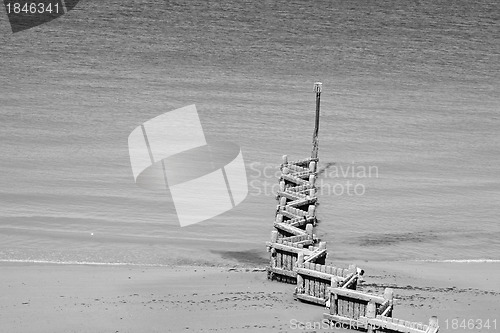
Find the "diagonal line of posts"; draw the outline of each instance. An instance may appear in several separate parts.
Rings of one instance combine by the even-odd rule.
[[[327,312],[322,316],[333,325],[341,324],[343,327],[369,331],[424,333],[436,333],[439,329],[436,316],[431,317],[428,325],[393,318],[394,300],[392,288],[385,288],[383,295],[373,295],[357,290],[359,282],[363,280],[364,271],[353,264],[346,268],[330,265],[326,262],[327,254],[327,243],[320,240],[313,231],[317,225],[316,210],[318,201],[316,187],[318,163],[319,100],[321,92],[321,83],[315,83],[316,103],[316,117],[311,158],[293,161],[288,161],[288,156],[284,154],[281,166],[280,186],[276,197],[278,202],[270,241],[266,242],[267,250],[270,254],[270,261],[266,271],[268,279],[296,285],[294,292],[294,298],[301,301],[326,306]]]

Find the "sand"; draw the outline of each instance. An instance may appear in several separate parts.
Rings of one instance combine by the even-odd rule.
[[[1,263],[0,268],[0,332],[289,332],[331,332],[338,329],[314,329],[312,325],[321,325],[323,309],[319,306],[294,301],[292,293],[295,286],[267,280],[262,268],[229,267],[158,267]],[[395,288],[396,300],[394,317],[426,322],[431,315],[439,316],[442,332],[472,332],[459,328],[451,331],[452,319],[490,319],[500,325],[500,285],[498,281],[500,263],[383,263],[368,262],[357,264],[366,269],[365,281],[361,288],[368,292],[381,293],[385,287]],[[493,328],[474,329],[473,332],[496,332]],[[450,327],[446,328],[446,318]]]

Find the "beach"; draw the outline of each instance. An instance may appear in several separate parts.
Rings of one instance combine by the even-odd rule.
[[[330,327],[322,320],[323,307],[293,300],[294,285],[268,280],[261,267],[245,267],[237,264],[233,267],[184,266],[170,267],[75,265],[2,263],[0,279],[0,312],[3,332],[295,332],[329,332],[342,330],[336,326]],[[437,315],[442,332],[495,332],[494,321],[498,322],[500,288],[495,279],[500,269],[500,263],[477,264],[471,263],[417,263],[370,262],[358,264],[366,269],[365,280],[361,285],[361,290],[371,293],[382,293],[385,287],[393,287],[395,294],[395,318],[427,323],[430,316]],[[491,327],[468,329],[450,327],[454,319],[485,323],[489,319]]]
[[[43,25],[13,34],[4,11],[0,20],[0,169],[0,332],[294,332],[293,325],[310,332],[332,331],[299,324],[321,322],[323,308],[293,300],[293,286],[267,280],[263,270],[270,260],[266,248],[275,219],[282,154],[294,160],[310,157],[315,108],[313,82],[322,81],[318,174],[316,182],[318,200],[316,236],[327,244],[329,261],[346,267],[353,262],[367,271],[361,290],[381,294],[386,286],[394,289],[396,300],[394,316],[407,320],[427,322],[430,316],[437,315],[443,332],[494,332],[493,321],[499,312],[500,194],[500,72],[498,28],[500,9],[498,0],[412,1],[381,0],[377,1],[200,1],[178,2],[154,0],[81,0],[73,10]],[[170,188],[155,191],[137,186],[132,170],[128,139],[132,131],[157,116],[195,103],[206,139],[240,146],[248,182],[248,196],[237,207],[203,222],[181,228]],[[489,321],[490,328],[460,328],[463,321]]]

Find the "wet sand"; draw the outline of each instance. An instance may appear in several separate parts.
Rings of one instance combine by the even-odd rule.
[[[292,294],[294,286],[267,280],[262,268],[245,268],[195,267],[191,266],[173,267],[109,266],[1,263],[0,268],[0,312],[2,331],[9,332],[291,332],[331,332],[339,329],[321,327],[323,308],[318,306],[295,301]],[[382,263],[357,263],[366,270],[365,280],[359,288],[369,293],[382,293],[385,287],[394,288],[396,300],[394,317],[426,322],[431,315],[438,315],[442,331],[450,331],[453,319],[490,319],[491,326],[495,318],[500,325],[499,311],[500,287],[497,283],[500,267],[498,263]],[[491,329],[474,329],[474,332],[495,332]],[[471,332],[458,328],[454,332]],[[446,318],[450,327],[446,328]]]

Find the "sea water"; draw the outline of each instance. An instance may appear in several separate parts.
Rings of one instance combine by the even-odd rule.
[[[324,82],[321,99],[319,200],[317,236],[328,242],[330,260],[500,260],[500,73],[499,4],[497,0],[417,1],[248,1],[81,0],[75,9],[53,22],[12,35],[5,13],[1,15],[0,58],[0,261],[124,263],[158,265],[177,263],[219,264],[227,258],[253,264],[265,262],[265,242],[269,238],[276,207],[275,195],[282,153],[294,160],[310,156],[315,104],[313,82]],[[195,103],[207,137],[240,144],[247,168],[249,195],[240,206],[213,219],[180,229],[170,192],[143,190],[134,184],[126,141],[133,128],[162,113]]]

